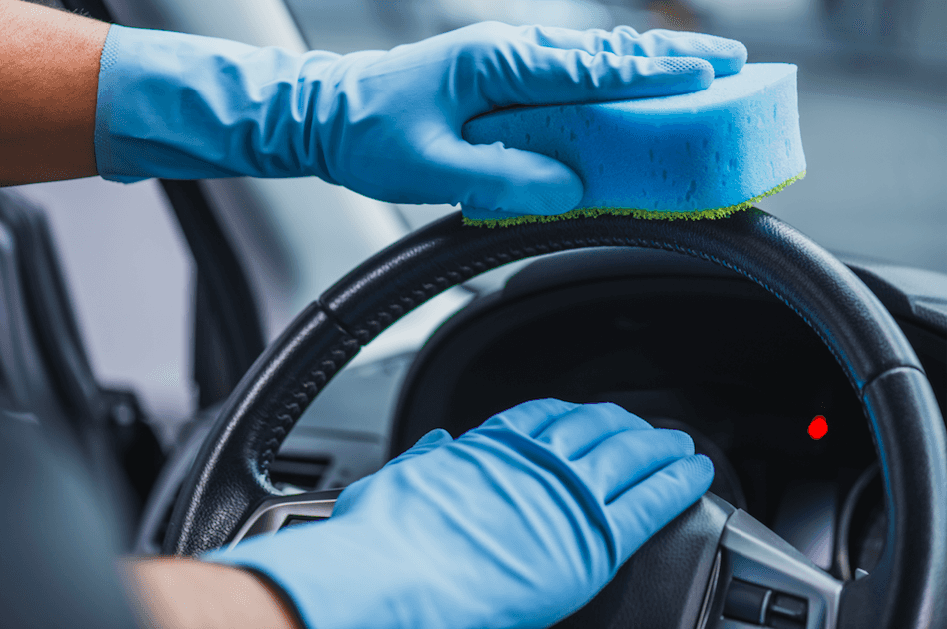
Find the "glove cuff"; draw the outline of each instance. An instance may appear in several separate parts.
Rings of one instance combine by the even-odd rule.
[[[423,587],[429,579],[418,578],[423,572],[423,558],[400,555],[385,534],[374,527],[364,527],[348,519],[343,523],[341,519],[296,526],[265,539],[246,540],[231,550],[218,550],[202,555],[202,560],[251,570],[275,584],[293,606],[307,627],[318,629],[351,629],[365,627],[381,629],[404,629],[408,627],[446,626],[432,614],[438,608],[430,598],[430,588]]]
[[[121,169],[116,166],[116,160],[113,156],[113,146],[111,140],[110,130],[114,101],[112,95],[114,91],[115,73],[114,67],[117,65],[122,27],[112,23],[101,53],[98,83],[94,138],[94,146],[97,171],[99,175],[108,180],[130,183],[149,178],[146,176],[138,177],[120,174]]]
[[[315,52],[299,55],[277,47],[260,48],[224,39],[112,25],[101,53],[95,133],[95,154],[99,174],[111,181],[130,182],[152,177],[183,179],[240,176],[271,177],[324,176],[326,172],[314,102],[323,84],[318,78],[321,69],[339,57],[333,53]]]

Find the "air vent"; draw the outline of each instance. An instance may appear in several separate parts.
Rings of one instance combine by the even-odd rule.
[[[276,488],[286,491],[314,491],[318,486],[323,476],[328,469],[331,461],[328,457],[312,457],[278,456],[270,465],[270,475],[271,481]]]

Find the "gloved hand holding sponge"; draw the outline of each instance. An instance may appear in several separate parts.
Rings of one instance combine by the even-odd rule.
[[[259,48],[226,40],[176,33],[112,26],[102,52],[96,116],[95,153],[98,171],[106,179],[129,182],[151,177],[187,179],[235,176],[292,177],[314,175],[379,200],[404,204],[459,203],[466,210],[500,210],[516,214],[559,214],[572,209],[583,196],[583,182],[573,170],[551,157],[492,144],[473,146],[462,139],[461,128],[471,118],[504,106],[590,102],[682,93],[706,89],[716,77],[741,71],[747,51],[739,42],[702,34],[655,30],[640,34],[624,26],[608,32],[481,23],[388,51],[367,51],[344,55],[315,51],[300,55],[278,48]]]
[[[474,145],[462,139],[463,123],[479,115],[507,106],[594,102],[706,90],[715,77],[740,72],[747,55],[741,43],[705,35],[657,30],[639,34],[626,26],[605,32],[482,23],[388,51],[368,51],[341,56],[325,52],[298,54],[205,37],[112,26],[101,56],[94,146],[98,171],[106,179],[129,182],[146,178],[277,177],[317,176],[378,200],[407,204],[458,203],[466,210],[548,215],[569,212],[583,197],[583,182],[574,170],[552,157],[495,143]],[[714,469],[685,433],[656,429],[613,404],[582,405],[539,399],[505,411],[456,439],[436,430],[376,473],[346,488],[328,521],[290,528],[268,539],[251,539],[228,551],[214,551],[204,559],[252,568],[266,574],[290,596],[308,626],[322,629],[357,627],[546,627],[578,609],[611,580],[622,563],[652,535],[698,499],[710,486]]]

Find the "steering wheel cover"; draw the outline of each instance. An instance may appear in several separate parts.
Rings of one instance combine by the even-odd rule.
[[[754,281],[791,308],[816,332],[836,358],[864,405],[872,428],[886,482],[890,531],[884,558],[871,576],[846,589],[842,616],[856,618],[859,607],[889,610],[903,627],[937,619],[943,623],[946,609],[940,595],[947,587],[947,436],[933,394],[913,349],[878,299],[847,267],[796,230],[764,212],[752,209],[715,221],[651,221],[612,216],[492,229],[464,227],[458,212],[412,234],[366,261],[306,309],[254,364],[227,401],[178,498],[165,542],[165,552],[192,556],[223,544],[258,500],[277,493],[268,479],[268,466],[288,432],[324,385],[358,350],[404,314],[445,289],[505,263],[537,255],[584,247],[627,246],[670,250],[718,263]],[[924,521],[906,522],[907,513]]]

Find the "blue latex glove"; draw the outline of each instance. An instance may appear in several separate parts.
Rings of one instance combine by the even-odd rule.
[[[693,441],[683,432],[656,429],[614,404],[580,405],[549,399],[524,403],[498,415],[454,441],[445,431],[432,431],[410,451],[343,492],[331,520],[287,529],[269,538],[248,540],[229,552],[218,551],[204,558],[256,568],[267,574],[293,598],[307,624],[315,629],[448,627],[455,628],[546,627],[581,607],[613,577],[622,563],[653,534],[701,496],[710,486],[714,471],[708,458],[694,454]]]
[[[194,178],[235,176],[286,177],[314,175],[379,200],[398,203],[460,203],[466,208],[549,214],[570,211],[583,196],[582,182],[570,168],[546,156],[499,146],[472,146],[461,138],[462,123],[479,114],[509,105],[587,102],[686,92],[707,88],[715,76],[740,71],[747,51],[739,42],[706,35],[658,30],[640,34],[624,26],[608,32],[481,23],[388,51],[367,51],[341,56],[326,52],[293,53],[279,48],[258,48],[230,41],[183,34],[112,26],[102,53],[96,120],[95,146],[98,172],[107,179],[127,182],[149,177]]]

